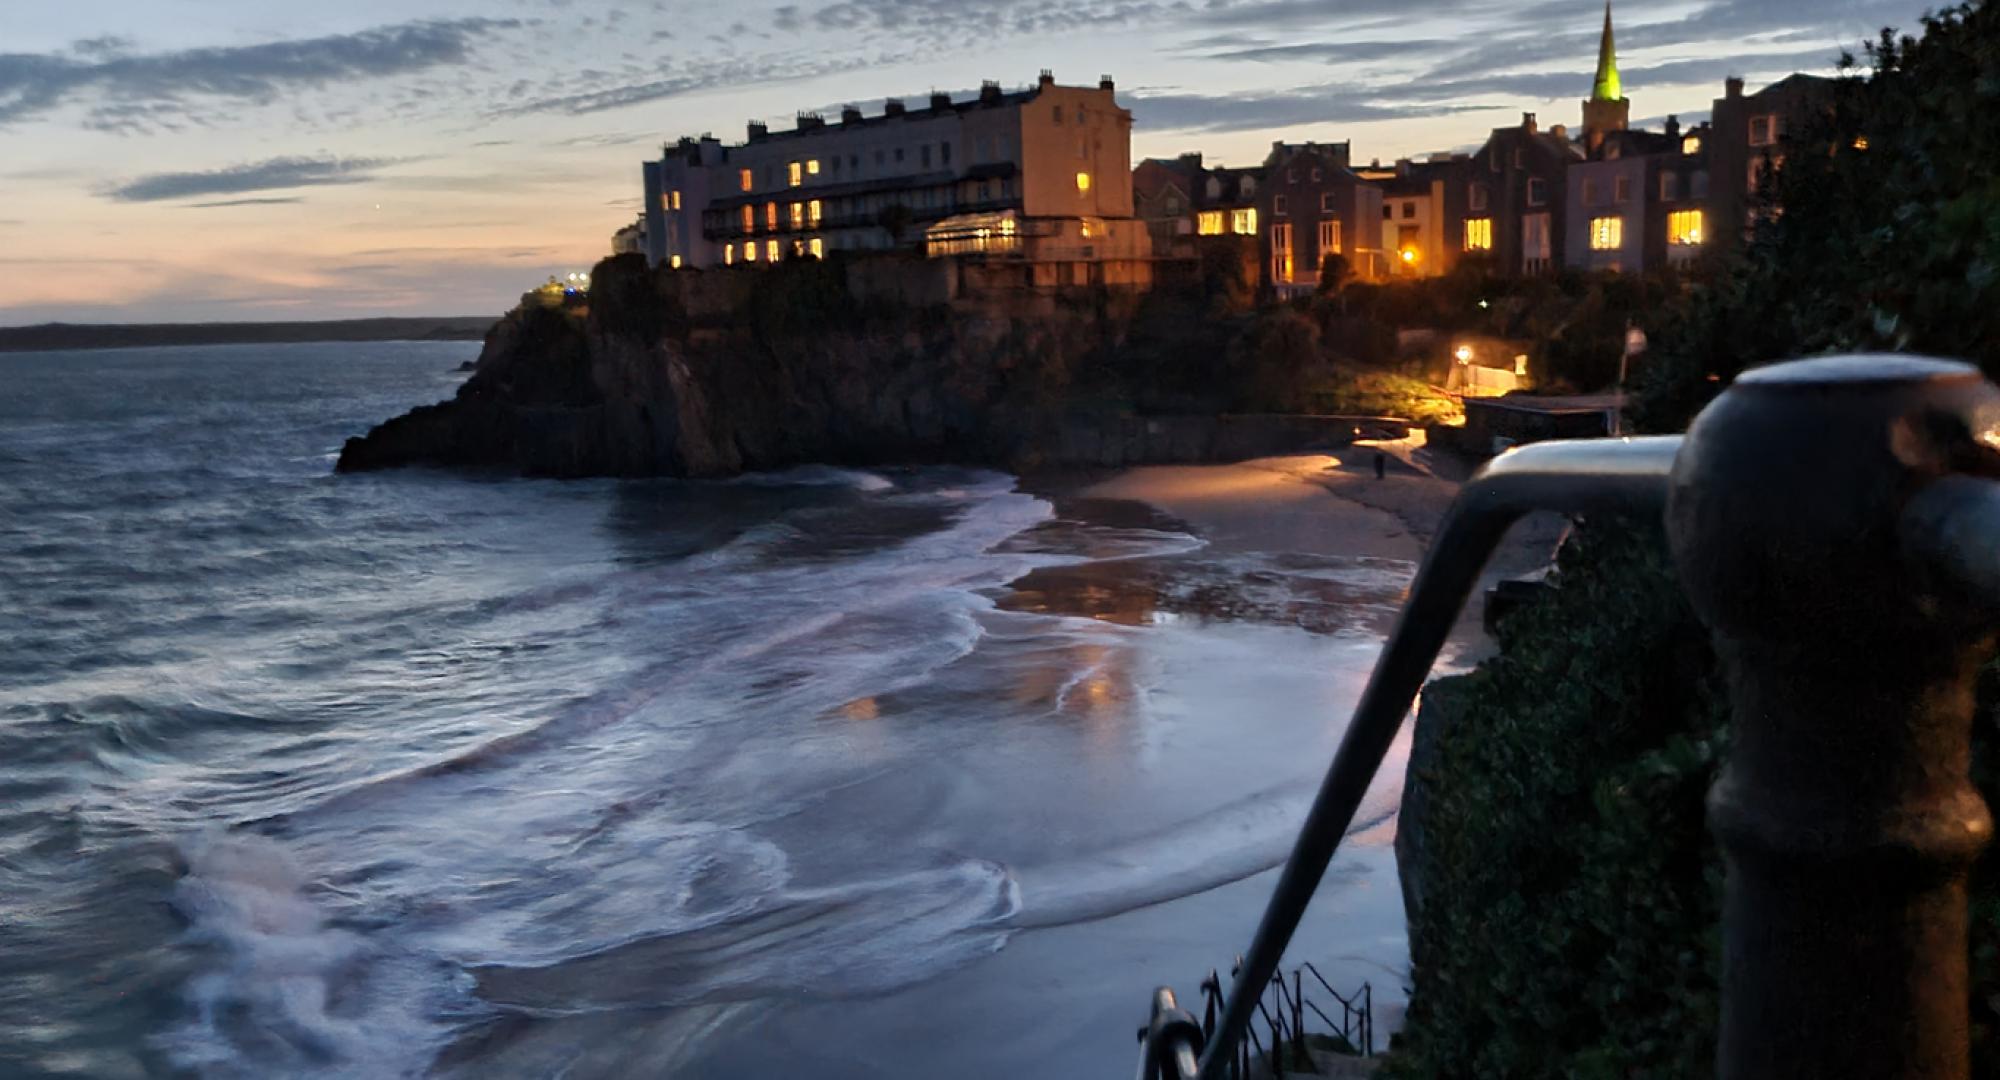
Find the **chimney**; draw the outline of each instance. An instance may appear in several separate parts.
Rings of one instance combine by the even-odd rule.
[[[942,93],[933,91],[930,96],[930,109],[934,112],[943,112],[950,111],[952,107],[952,102],[948,93]]]
[[[1530,134],[1535,134],[1538,130],[1538,126],[1536,113],[1532,112],[1523,112],[1521,127],[1524,131]]]
[[[1681,130],[1677,115],[1669,115],[1666,119],[1664,125],[1665,134],[1669,139],[1673,139],[1679,136]]]
[[[906,111],[904,103],[901,99],[893,98],[886,100],[884,115],[888,117],[899,117],[904,115]]]
[[[813,112],[799,112],[797,116],[796,128],[800,131],[808,131],[822,129],[825,125],[824,119],[818,114]]]
[[[1563,124],[1559,123],[1554,125],[1550,129],[1550,134],[1558,138],[1567,138],[1567,127]]]
[[[1115,90],[1115,84],[1113,78],[1109,75],[1100,75],[1099,86],[1100,90],[1108,92]]]
[[[1179,155],[1179,161],[1197,170],[1201,169],[1203,164],[1203,154],[1199,152],[1186,152]]]
[[[980,105],[996,105],[1001,103],[1003,94],[1000,83],[994,80],[986,80],[982,82],[979,97]]]
[[[861,123],[863,118],[862,110],[853,106],[844,106],[841,111],[841,125],[847,126]]]
[[[763,121],[752,120],[747,124],[747,141],[754,142],[762,140],[768,136],[768,125]]]
[[[1054,77],[1051,69],[1044,68],[1040,70],[1038,85],[1041,88],[1048,88],[1054,86]]]
[[[1399,158],[1395,163],[1395,173],[1400,178],[1406,178],[1410,175],[1411,163],[1408,158]]]
[[[1743,94],[1744,82],[1742,78],[1733,76],[1726,79],[1725,86],[1726,98],[1733,100],[1741,98]]]

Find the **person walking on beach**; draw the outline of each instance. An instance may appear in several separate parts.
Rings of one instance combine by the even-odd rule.
[[[1377,449],[1374,454],[1374,469],[1376,480],[1384,479],[1385,475],[1386,461],[1386,456],[1381,450]]]

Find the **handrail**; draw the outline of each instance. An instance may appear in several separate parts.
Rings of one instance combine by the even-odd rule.
[[[1410,596],[1373,672],[1286,863],[1200,1062],[1201,1080],[1220,1080],[1254,1013],[1261,991],[1276,971],[1284,951],[1373,778],[1488,559],[1512,522],[1529,512],[1659,512],[1666,498],[1668,475],[1682,440],[1678,436],[1538,443],[1508,451],[1487,464],[1460,490],[1412,584]]]

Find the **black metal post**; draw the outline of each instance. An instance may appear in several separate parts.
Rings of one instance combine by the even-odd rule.
[[[1975,670],[1992,651],[1992,606],[1907,536],[1911,501],[1953,473],[2000,475],[2000,457],[1988,440],[2000,426],[2000,391],[1965,365],[1903,357],[1837,357],[1775,366],[1745,374],[1696,420],[1675,462],[1668,501],[1668,530],[1685,588],[1715,639],[1730,681],[1734,720],[1729,759],[1709,798],[1709,818],[1727,861],[1718,1075],[1724,1079],[1962,1080],[1969,1076],[1966,871],[1991,837],[1992,817],[1967,778]]]

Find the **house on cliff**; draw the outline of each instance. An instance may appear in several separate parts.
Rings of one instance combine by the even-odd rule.
[[[1276,141],[1262,168],[1265,179],[1257,197],[1257,213],[1266,224],[1259,243],[1267,283],[1280,295],[1310,291],[1318,285],[1324,260],[1331,255],[1344,256],[1354,277],[1371,281],[1386,277],[1388,269],[1382,248],[1382,189],[1362,178],[1349,167],[1350,144],[1346,142],[1289,144]]]
[[[1130,159],[1131,113],[1117,104],[1113,80],[1104,77],[1095,87],[1059,85],[1047,70],[1033,87],[1011,93],[988,81],[976,97],[960,101],[939,92],[921,109],[892,98],[876,116],[849,106],[835,122],[803,112],[791,130],[773,131],[761,121],[748,124],[745,142],[728,146],[709,136],[681,139],[643,169],[649,263],[692,268],[768,263],[842,251],[881,251],[918,248],[937,254],[1024,258],[1046,250],[1072,261],[1149,260],[1152,249],[1144,226],[1134,215]]]

